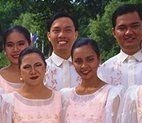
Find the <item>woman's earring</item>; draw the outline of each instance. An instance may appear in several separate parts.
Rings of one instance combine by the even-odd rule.
[[[21,82],[23,79],[21,76],[20,78]]]
[[[4,55],[6,55],[6,52],[4,52]]]

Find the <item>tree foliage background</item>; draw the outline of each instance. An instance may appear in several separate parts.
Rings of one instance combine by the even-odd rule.
[[[119,52],[119,48],[111,32],[111,16],[114,10],[120,5],[124,3],[142,3],[141,0],[88,0],[0,0],[0,34],[10,27],[11,26],[16,24],[20,24],[24,26],[32,33],[38,33],[39,38],[38,39],[38,48],[42,48],[43,45],[44,47],[44,51],[43,51],[46,56],[48,56],[49,49],[50,47],[48,41],[46,37],[47,29],[47,23],[51,16],[56,12],[60,10],[65,10],[71,13],[75,16],[79,23],[79,36],[86,37],[90,37],[96,40],[98,43],[100,47],[102,53],[102,57],[103,61],[107,60],[109,58]],[[5,65],[4,63],[8,64],[6,63],[8,62],[1,63],[2,60],[5,60],[3,54],[4,53],[1,53],[0,60],[0,67]],[[0,37],[0,42],[1,50],[2,52],[2,41]]]

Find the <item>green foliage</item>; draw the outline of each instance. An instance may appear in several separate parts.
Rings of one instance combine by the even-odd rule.
[[[7,29],[11,25],[12,21],[18,17],[19,17],[20,14],[26,11],[28,11],[28,7],[26,6],[29,6],[29,2],[28,4],[27,1],[22,0],[18,1],[20,0],[1,0],[0,3],[0,13],[1,17],[0,22],[3,30]]]
[[[141,3],[142,5],[142,1],[140,0],[129,0],[130,3],[135,3],[133,4],[137,3]]]
[[[30,13],[23,13],[18,17],[20,18],[15,19],[13,22],[14,25],[18,24],[22,25],[27,28],[30,32],[35,32],[40,29],[37,22],[35,20],[36,14]]]
[[[9,63],[9,62],[3,52],[1,52],[0,55],[0,68],[7,66]]]

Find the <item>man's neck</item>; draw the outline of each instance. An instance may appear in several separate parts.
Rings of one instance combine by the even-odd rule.
[[[59,53],[54,52],[56,55],[62,58],[67,60],[70,56],[70,53],[65,52]]]

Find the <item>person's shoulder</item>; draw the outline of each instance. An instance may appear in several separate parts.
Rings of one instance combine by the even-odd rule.
[[[120,54],[118,54],[114,56],[109,58],[109,59],[103,62],[102,65],[109,64],[111,64],[113,61],[118,59],[118,55]]]
[[[7,65],[6,67],[2,67],[0,70],[0,74],[4,74],[6,71],[7,73],[8,67]]]
[[[60,91],[61,95],[64,96],[70,96],[72,93],[74,88],[62,88]]]
[[[47,68],[51,67],[53,64],[53,62],[50,55],[46,60],[45,58],[46,66]]]
[[[123,97],[125,93],[125,87],[122,85],[110,85],[110,89],[109,94],[112,98],[118,97],[116,96]]]
[[[3,80],[5,82],[6,81],[5,77],[6,79],[8,75],[9,77],[10,72],[9,71],[9,67],[7,66],[0,69],[0,79],[1,83]]]
[[[69,100],[72,98],[73,94],[74,88],[64,88],[60,90],[62,102],[64,104],[68,104]]]
[[[51,61],[51,56],[49,56],[49,57],[45,59],[46,64],[47,63]]]
[[[13,96],[14,92],[10,92],[12,93],[4,93],[0,95],[1,96],[1,100],[8,103],[12,103],[13,101]]]
[[[52,92],[52,96],[55,98],[53,99],[60,102],[61,100],[61,93],[59,91],[52,89],[51,88]]]

